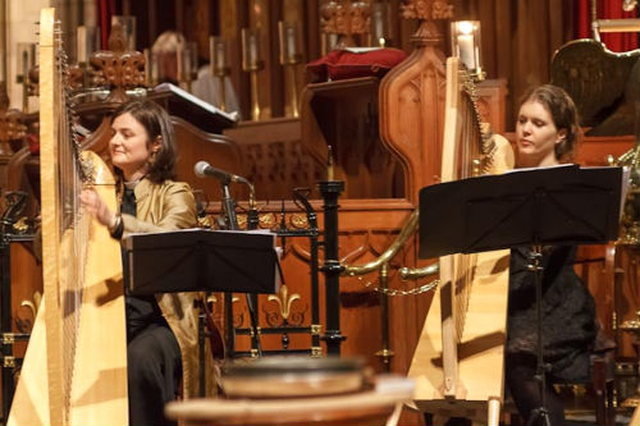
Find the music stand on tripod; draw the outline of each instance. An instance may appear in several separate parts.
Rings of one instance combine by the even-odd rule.
[[[439,184],[423,188],[420,193],[420,213],[419,258],[432,258],[457,253],[471,253],[523,246],[532,246],[534,254],[530,268],[534,276],[536,291],[537,339],[537,376],[542,397],[541,404],[532,418],[544,425],[550,424],[545,399],[545,370],[542,341],[542,331],[541,246],[549,245],[601,244],[617,238],[622,195],[623,174],[621,168],[589,168],[583,169],[575,164],[546,168],[519,170],[498,176],[484,176]]]

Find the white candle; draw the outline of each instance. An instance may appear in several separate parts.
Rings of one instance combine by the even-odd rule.
[[[286,31],[287,51],[288,61],[294,61],[297,53],[296,42],[296,32],[294,26],[286,26]]]
[[[469,35],[462,34],[457,37],[458,44],[459,56],[462,62],[471,70],[476,68],[476,65],[474,49],[474,42],[473,35],[469,34]]]
[[[257,38],[255,34],[250,33],[248,42],[249,46],[248,62],[251,67],[257,66],[258,60],[258,44]]]
[[[79,26],[77,29],[77,63],[87,63],[87,56],[88,39],[87,28],[84,26]]]
[[[215,57],[216,59],[216,67],[221,73],[222,71],[226,65],[225,50],[225,43],[221,40],[216,42],[216,53]]]

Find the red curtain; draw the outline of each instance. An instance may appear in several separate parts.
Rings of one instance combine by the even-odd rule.
[[[98,0],[98,21],[100,26],[101,40],[101,48],[106,50],[108,47],[108,39],[110,32],[111,16],[116,14],[116,0]]]
[[[639,16],[637,6],[632,12],[625,12],[622,8],[623,0],[577,0],[575,3],[575,30],[574,34],[576,38],[592,38],[591,25],[591,1],[597,1],[597,19],[612,19],[635,18]],[[617,52],[622,52],[637,49],[639,45],[638,40],[639,36],[638,33],[601,33],[601,39],[608,49]]]

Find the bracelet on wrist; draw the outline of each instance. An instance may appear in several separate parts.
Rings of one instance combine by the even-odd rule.
[[[108,227],[108,230],[111,232],[115,231],[118,227],[120,223],[122,220],[122,218],[120,214],[115,214],[112,221],[111,222]]]

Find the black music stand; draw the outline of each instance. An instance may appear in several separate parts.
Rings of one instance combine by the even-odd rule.
[[[197,291],[273,294],[277,292],[279,280],[278,256],[275,248],[276,240],[275,234],[263,231],[254,232],[226,231],[217,231],[198,229],[130,235],[122,240],[128,261],[128,270],[124,274],[125,285],[131,295],[143,296],[158,293]]]
[[[472,178],[425,187],[420,192],[420,217],[419,252],[420,258],[432,258],[455,253],[469,253],[523,246],[533,246],[532,264],[528,267],[534,274],[536,293],[537,327],[537,376],[542,396],[541,405],[529,421],[539,420],[544,425],[548,425],[549,421],[545,398],[545,370],[542,341],[541,245],[565,245],[606,243],[617,238],[622,196],[623,174],[621,168],[607,167],[582,169],[576,165],[565,165],[556,167],[520,170],[501,175]]]

